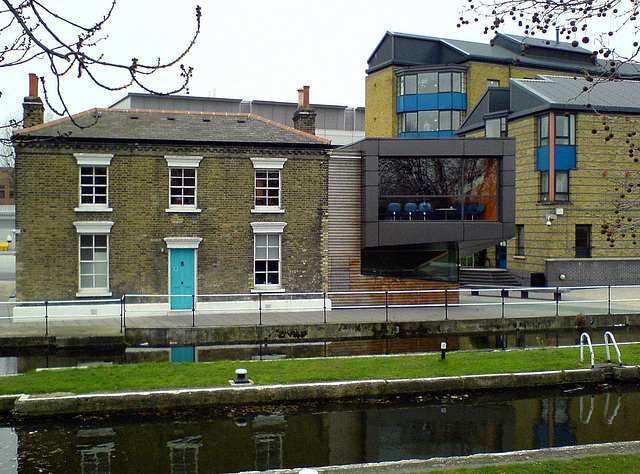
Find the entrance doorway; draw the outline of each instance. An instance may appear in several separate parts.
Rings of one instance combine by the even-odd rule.
[[[196,286],[197,262],[197,249],[202,239],[194,237],[169,237],[164,239],[169,250],[169,284],[170,306],[171,310],[191,310],[195,304]]]

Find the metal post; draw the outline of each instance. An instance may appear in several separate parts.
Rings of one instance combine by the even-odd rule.
[[[444,291],[445,313],[445,320],[448,320],[448,290],[446,287]]]
[[[326,301],[327,293],[325,292],[323,292],[323,323],[327,324],[327,314]]]
[[[503,290],[501,290],[501,318],[504,319],[505,317],[505,299],[507,292],[506,292]]]
[[[611,312],[611,285],[609,285],[608,288],[608,313],[610,316]]]
[[[385,290],[385,321],[388,322],[389,322],[389,315],[388,296],[388,290]]]
[[[123,295],[123,302],[122,321],[122,326],[123,330],[126,330],[126,295],[127,294]]]
[[[48,321],[48,301],[45,301],[45,336],[48,336],[49,334]]]
[[[558,317],[559,315],[559,304],[560,298],[559,287],[556,287],[556,293],[555,291],[554,296],[556,307],[555,316]]]
[[[258,293],[259,297],[259,325],[262,325],[262,293]]]
[[[192,327],[195,327],[195,308],[196,300],[195,302],[196,297],[195,294],[192,294]]]
[[[120,316],[120,333],[123,333],[124,325],[125,304],[125,302],[126,294],[121,297]]]

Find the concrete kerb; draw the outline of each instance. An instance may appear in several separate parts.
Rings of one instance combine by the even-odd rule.
[[[337,399],[358,399],[405,395],[418,395],[523,388],[563,387],[620,381],[631,382],[640,380],[640,369],[635,366],[616,369],[611,367],[542,372],[496,374],[391,380],[379,379],[308,383],[241,386],[185,389],[135,391],[116,393],[21,395],[13,395],[0,399],[0,410],[22,416],[35,416],[92,413],[134,412],[147,410],[193,408],[239,405],[254,405],[274,403],[286,403],[306,400],[313,401]]]

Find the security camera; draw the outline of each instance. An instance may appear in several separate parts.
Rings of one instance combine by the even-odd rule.
[[[552,224],[551,225],[551,220],[547,220],[546,222],[546,226],[551,226]]]

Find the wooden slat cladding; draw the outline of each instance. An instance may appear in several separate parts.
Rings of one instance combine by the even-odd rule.
[[[457,285],[447,283],[362,275],[360,263],[361,241],[361,214],[362,206],[361,183],[361,159],[359,155],[346,155],[333,154],[329,164],[329,287],[331,292],[359,292],[442,289],[447,288],[456,289]],[[381,304],[408,304],[445,303],[445,292],[411,293],[387,295],[383,294],[331,295],[333,306]],[[459,300],[456,292],[447,295],[447,302],[454,303]]]
[[[361,244],[361,157],[357,155],[332,155],[329,162],[329,263],[329,285],[330,291],[350,291],[351,272],[354,265],[359,267]]]

